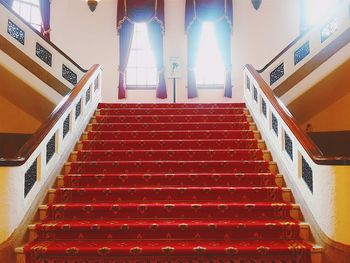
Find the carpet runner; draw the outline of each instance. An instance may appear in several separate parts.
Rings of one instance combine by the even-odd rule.
[[[41,221],[32,227],[30,242],[23,247],[27,263],[37,262],[41,263],[164,262],[198,262],[264,263],[311,262],[312,244],[301,237],[302,224],[297,206],[291,202],[290,193],[283,187],[257,139],[243,104],[100,104],[96,114],[64,169],[64,174],[58,178],[58,187],[49,191],[49,203],[40,209]]]

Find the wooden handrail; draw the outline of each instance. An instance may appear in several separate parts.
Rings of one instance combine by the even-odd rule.
[[[0,0],[0,4],[1,4],[15,16],[30,28],[32,29],[34,33],[38,35],[42,40],[46,42],[61,55],[65,58],[82,72],[86,73],[89,70],[84,69],[77,63],[59,48],[49,40],[45,38],[42,34],[29,23],[26,21],[20,16],[10,7],[2,0]]]
[[[101,68],[100,65],[93,65],[88,71],[81,79],[78,83],[62,100],[56,107],[48,118],[18,152],[14,158],[6,159],[0,159],[0,166],[19,166],[25,163],[32,154],[60,119],[76,98],[89,80],[94,73]]]
[[[321,151],[305,132],[302,130],[295,119],[283,103],[282,101],[277,98],[269,86],[258,72],[251,64],[245,66],[252,76],[257,82],[262,91],[272,106],[282,119],[291,131],[301,145],[308,154],[313,161],[317,164],[324,165],[350,165],[350,158],[346,156],[329,156],[325,157]]]

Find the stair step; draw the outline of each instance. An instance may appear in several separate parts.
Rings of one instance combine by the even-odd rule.
[[[80,141],[77,145],[76,150],[150,150],[155,149],[162,150],[191,149],[223,150],[224,149],[257,149],[266,150],[266,145],[263,140],[249,139],[229,139],[215,140],[211,139],[189,140],[171,140],[166,140],[98,140],[100,141],[90,140]]]
[[[217,203],[203,202],[181,203],[172,203],[166,202],[148,203],[143,203],[73,203],[61,204],[41,205],[39,208],[39,214],[40,220],[66,220],[77,219],[84,220],[97,219],[104,220],[136,219],[159,218],[159,215],[162,215],[162,219],[188,218],[197,219],[203,218],[228,219],[248,219],[253,216],[256,219],[297,220],[301,219],[300,207],[296,204],[282,203],[241,203],[223,202]]]
[[[101,103],[98,105],[98,109],[130,109],[128,110],[135,109],[172,109],[174,108],[179,110],[180,109],[219,109],[226,108],[230,109],[235,108],[245,108],[245,103],[162,103],[158,104],[156,103],[129,103],[125,104],[107,103]]]
[[[189,201],[190,202],[199,201],[212,202],[225,202],[229,201],[234,202],[274,202],[292,202],[292,197],[291,190],[287,188],[271,187],[185,187],[160,187],[156,188],[150,187],[139,187],[135,188],[125,187],[117,188],[61,188],[49,190],[49,203],[74,202],[78,203],[87,202],[93,202],[98,203],[119,201],[117,202],[135,202],[141,200],[144,202],[156,202],[160,201],[179,202]]]
[[[103,187],[119,187],[120,185],[132,187],[143,186],[155,187],[166,186],[196,186],[200,182],[203,187],[215,185],[216,186],[248,186],[252,187],[265,186],[276,186],[281,187],[285,186],[283,176],[279,174],[265,173],[219,173],[221,174],[209,173],[179,174],[180,173],[160,174],[146,174],[142,173],[142,174],[91,174],[70,174],[58,176],[57,183],[57,187],[96,187],[96,185]]]
[[[190,139],[194,140],[201,139],[215,139],[219,140],[224,139],[261,139],[261,135],[258,131],[246,130],[217,130],[213,131],[209,130],[204,130],[168,131],[163,131],[151,130],[149,131],[117,131],[119,132],[111,131],[96,131],[84,132],[82,136],[81,140],[142,140],[149,140],[184,139]]]
[[[140,172],[149,173],[159,172],[164,173],[183,172],[187,172],[191,173],[196,172],[209,172],[213,173],[230,172],[255,173],[253,172],[262,173],[267,172],[278,173],[277,165],[275,162],[259,161],[254,160],[252,161],[114,161],[92,162],[84,162],[80,161],[72,162],[67,162],[64,167],[64,174],[73,173],[102,173],[106,174],[111,173],[136,173]]]
[[[184,150],[179,149],[175,150],[129,150],[131,151],[123,150],[88,150],[74,151],[70,156],[70,162],[81,161],[152,161],[164,161],[175,160],[179,161],[192,160],[202,161],[209,160],[260,160],[271,161],[271,155],[269,151],[265,150],[263,151],[259,149],[245,149],[211,150],[200,149],[194,150]]]

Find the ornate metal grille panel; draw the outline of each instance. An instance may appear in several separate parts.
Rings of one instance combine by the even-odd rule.
[[[94,91],[98,90],[99,88],[99,77],[97,77],[94,82]]]
[[[10,35],[20,43],[23,45],[24,45],[25,39],[25,32],[13,22],[10,20],[8,20],[8,24],[7,29],[8,34]]]
[[[285,150],[290,158],[291,158],[292,161],[293,159],[293,143],[291,139],[287,133],[285,132],[284,131]]]
[[[49,163],[50,159],[51,160],[55,153],[56,147],[55,149],[56,145],[55,138],[56,138],[56,134],[54,134],[48,142],[46,146],[46,163]]]
[[[280,65],[273,70],[270,74],[270,85],[274,84],[277,81],[284,75],[284,63],[281,63]]]
[[[322,43],[330,37],[333,33],[337,31],[338,27],[338,25],[335,19],[325,25],[321,30],[321,43]]]
[[[69,114],[64,121],[63,126],[63,138],[65,138],[68,133],[70,129],[70,114]]]
[[[313,193],[313,173],[311,168],[307,162],[304,158],[303,156],[302,158],[302,177],[305,182],[312,193]]]
[[[262,99],[262,112],[266,119],[267,115],[267,107],[266,103],[264,99]]]
[[[78,119],[79,115],[80,117],[81,111],[81,100],[76,104],[75,113],[75,119]]]
[[[278,121],[275,115],[272,113],[272,128],[276,135],[278,136]]]
[[[258,102],[258,93],[256,88],[253,84],[253,97],[256,102]]]
[[[52,54],[42,46],[38,43],[36,43],[36,56],[39,58],[45,63],[51,67],[52,65]]]
[[[86,94],[85,99],[86,100],[85,103],[86,104],[90,101],[91,97],[91,85],[87,90],[85,96]]]
[[[309,55],[310,51],[310,45],[308,40],[306,43],[305,43],[299,48],[295,51],[294,56],[294,65],[296,65],[301,61],[308,55]]]
[[[246,80],[247,89],[250,90],[250,79],[247,75]]]
[[[78,84],[77,83],[77,74],[73,72],[73,71],[63,64],[62,67],[62,77],[66,79],[69,82],[74,85]]]
[[[24,196],[25,198],[30,191],[34,185],[37,180],[37,161],[36,159],[26,172],[25,174],[24,191]]]

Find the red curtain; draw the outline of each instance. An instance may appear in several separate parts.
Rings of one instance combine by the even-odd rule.
[[[188,98],[194,98],[198,96],[195,77],[194,69],[196,61],[202,22],[205,21],[211,21],[215,23],[216,32],[219,46],[224,63],[225,69],[225,88],[224,97],[232,97],[231,62],[231,38],[233,19],[233,9],[232,0],[186,0],[185,29],[187,33],[188,59]]]
[[[118,0],[117,27],[119,31],[120,45],[120,54],[119,69],[120,73],[119,84],[119,100],[126,97],[125,71],[127,66],[130,50],[133,33],[133,24],[139,22],[147,22],[148,26],[148,30],[151,46],[155,56],[157,66],[158,76],[157,97],[162,99],[167,98],[167,94],[164,74],[163,51],[164,14],[164,0],[145,0],[141,1],[137,0]],[[126,29],[122,28],[126,27]]]
[[[50,0],[40,0],[40,8],[42,20],[42,23],[41,32],[45,39],[50,40],[50,30],[51,32],[50,25]]]

